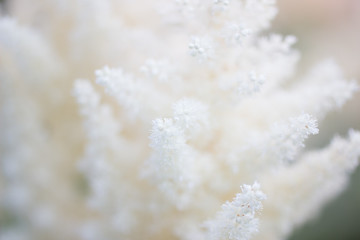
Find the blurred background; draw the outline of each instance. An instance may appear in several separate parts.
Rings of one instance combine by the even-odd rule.
[[[283,34],[289,34],[297,36],[298,42],[295,47],[300,50],[302,56],[300,62],[298,74],[302,75],[311,66],[322,59],[331,57],[341,66],[347,79],[356,79],[360,85],[360,0],[278,0],[279,6],[279,13],[274,23],[272,31]],[[348,189],[340,196],[325,207],[319,216],[294,232],[288,240],[320,240],[325,239],[330,240],[335,239],[340,240],[360,240],[360,168],[358,167],[350,182]],[[307,142],[308,149],[322,147],[328,144],[334,135],[346,135],[349,128],[360,130],[360,91],[340,111],[332,112],[319,124],[320,134],[313,137]]]

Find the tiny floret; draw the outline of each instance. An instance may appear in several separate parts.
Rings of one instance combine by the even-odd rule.
[[[187,129],[194,129],[199,128],[200,125],[206,125],[208,120],[208,110],[207,106],[202,103],[201,102],[194,99],[186,98],[184,98],[180,100],[173,104],[174,118],[174,119],[182,128]]]
[[[251,71],[251,72],[246,75],[248,76],[243,76],[241,73],[239,77],[238,88],[238,92],[239,96],[250,95],[251,95],[260,91],[261,87],[265,82],[265,76],[261,74],[257,74],[255,71]]]
[[[305,139],[309,136],[307,135],[313,135],[318,134],[319,130],[318,127],[317,120],[309,114],[303,114],[295,118],[290,118],[291,128],[295,130],[295,132],[299,134],[299,139]]]
[[[142,107],[143,107],[141,103],[139,98],[142,97],[137,92],[142,91],[143,87],[139,85],[137,81],[131,75],[126,73],[120,68],[110,68],[106,66],[101,69],[95,71],[96,79],[96,83],[104,87],[106,93],[113,97],[117,100],[118,104],[126,109],[129,116],[133,117],[137,115]]]
[[[198,60],[199,64],[210,60],[214,57],[214,49],[212,40],[208,37],[204,36],[203,37],[193,36],[190,41],[190,42],[188,46],[190,55]]]
[[[252,31],[251,29],[244,26],[240,24],[233,23],[229,23],[225,25],[223,32],[223,36],[225,40],[228,44],[237,45],[241,45],[244,41],[245,39],[251,35]]]
[[[183,135],[183,131],[177,126],[174,123],[173,119],[169,118],[159,118],[161,119],[157,119],[152,122],[152,128],[150,138],[151,142],[150,146],[154,149],[158,149],[156,150],[163,149],[172,150],[181,149],[181,148],[185,143],[185,139]]]
[[[307,139],[309,135],[316,135],[319,131],[317,125],[317,121],[314,117],[309,114],[302,114],[302,115],[288,119],[288,121],[283,123],[273,125],[269,137],[272,143],[268,147],[268,152],[275,154],[276,158],[281,159],[287,162],[293,161],[297,153],[304,147],[304,143],[305,139]]]

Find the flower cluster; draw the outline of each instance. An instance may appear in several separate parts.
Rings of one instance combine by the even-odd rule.
[[[236,240],[261,239],[274,240],[286,238],[292,230],[314,216],[329,201],[345,188],[350,174],[358,165],[360,133],[352,129],[347,138],[336,137],[326,148],[309,151],[304,148],[307,138],[319,132],[318,123],[330,112],[341,107],[358,89],[356,82],[346,80],[334,61],[326,60],[318,64],[303,77],[296,77],[295,68],[300,55],[293,47],[296,37],[268,33],[268,28],[277,11],[275,0],[123,0],[12,0],[7,2],[0,19],[0,240],[47,239],[99,240],[126,239]]]
[[[260,186],[256,181],[252,186],[244,184],[241,188],[243,193],[238,193],[232,202],[227,202],[222,205],[222,211],[217,213],[217,215],[215,219],[207,223],[207,224],[210,229],[210,239],[216,239],[223,240],[221,239],[238,240],[245,240],[249,239],[254,233],[258,231],[258,225],[259,223],[257,218],[255,218],[255,214],[262,209],[262,205],[261,201],[266,200],[266,195],[260,191]]]

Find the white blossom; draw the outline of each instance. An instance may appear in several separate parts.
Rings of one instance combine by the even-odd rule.
[[[306,139],[319,132],[318,125],[328,113],[342,107],[359,88],[354,80],[348,81],[334,61],[326,60],[316,65],[302,78],[295,71],[300,55],[294,47],[296,37],[269,33],[267,29],[277,12],[274,0],[153,0],[149,1],[129,0],[61,0],[10,0],[0,21],[0,239],[54,240],[59,239],[107,240],[116,239],[246,240],[250,239],[283,240],[297,227],[309,220],[346,187],[350,174],[358,165],[360,139],[357,130],[350,131],[348,138],[335,137],[330,145],[320,150],[305,149]],[[240,188],[241,192],[229,200]]]
[[[245,240],[250,239],[252,235],[258,231],[259,220],[255,216],[262,208],[262,201],[266,199],[266,195],[260,190],[260,185],[256,182],[252,185],[248,185],[244,184],[241,188],[242,192],[237,194],[233,201],[222,204],[222,210],[218,212],[215,219],[208,222],[206,224],[210,230],[209,239],[234,240]]]
[[[294,118],[290,118],[287,123],[278,124],[274,124],[271,129],[269,138],[267,140],[272,141],[269,147],[266,151],[273,152],[279,160],[288,161],[292,161],[300,149],[305,146],[304,141],[310,135],[318,134],[317,121],[311,115],[307,114],[303,114],[299,116]]]
[[[232,44],[242,45],[246,38],[250,36],[252,31],[251,29],[244,26],[240,24],[233,23],[229,23],[225,25],[223,32],[223,36],[225,39],[227,43]]]
[[[214,57],[215,52],[214,51],[214,47],[212,41],[209,37],[203,36],[199,37],[194,35],[191,39],[189,45],[188,43],[189,51],[190,55],[198,60],[199,63],[203,63],[210,60]]]
[[[200,128],[201,126],[205,127],[208,123],[208,107],[202,103],[194,99],[188,98],[184,98],[173,104],[174,119],[179,126],[181,126],[184,130],[189,129],[193,131]]]
[[[96,71],[96,82],[101,85],[105,88],[106,92],[115,97],[120,105],[122,105],[128,110],[133,112],[133,114],[137,114],[140,108],[140,104],[135,92],[137,87],[137,83],[133,80],[132,76],[127,74],[121,69],[111,69],[107,66],[102,69]]]
[[[173,118],[154,119],[150,137],[150,147],[154,150],[152,155],[148,160],[147,165],[148,171],[144,171],[144,176],[157,179],[155,184],[173,201],[176,201],[177,207],[181,209],[188,204],[190,193],[199,182],[198,170],[196,161],[199,162],[201,157],[197,151],[187,144],[196,131],[201,131],[208,121],[207,108],[204,104],[194,99],[185,98],[178,101],[173,104]]]
[[[247,95],[251,95],[260,91],[261,86],[264,84],[265,80],[265,76],[263,75],[258,75],[255,71],[251,71],[251,72],[247,74],[248,75],[244,77],[240,74],[239,78],[241,78],[239,80],[237,92],[239,96]]]
[[[157,119],[153,121],[153,125],[151,134],[150,136],[151,142],[150,146],[154,148],[155,149],[174,150],[175,151],[181,148],[185,143],[185,139],[184,134],[182,129],[174,123],[173,119],[169,118],[166,118],[162,119]]]

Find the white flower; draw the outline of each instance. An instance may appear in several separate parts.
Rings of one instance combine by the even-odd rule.
[[[119,104],[123,106],[134,114],[138,113],[140,106],[140,104],[135,92],[137,91],[138,85],[134,80],[131,75],[127,74],[121,69],[111,69],[106,66],[102,69],[95,71],[96,77],[96,82],[104,87],[107,93],[108,93],[116,98]]]
[[[269,142],[269,144],[263,144],[263,146],[266,146],[264,150],[266,155],[271,156],[275,159],[282,161],[289,162],[293,161],[295,157],[298,153],[300,149],[304,147],[304,140],[308,138],[309,135],[313,135],[318,134],[317,121],[311,115],[307,114],[303,114],[297,117],[289,118],[287,122],[273,124],[271,128],[268,136],[264,140]]]
[[[225,25],[223,32],[223,37],[225,38],[226,42],[230,44],[234,44],[241,45],[248,36],[251,35],[252,30],[243,26],[240,24],[233,23],[229,23]]]
[[[178,125],[185,129],[195,130],[200,128],[201,125],[205,127],[208,123],[208,110],[207,106],[200,102],[194,99],[186,98],[184,98],[173,104],[174,119]]]
[[[192,36],[189,45],[188,43],[189,52],[191,56],[196,58],[200,64],[201,63],[206,62],[210,60],[214,57],[214,48],[212,40],[209,37],[205,36],[200,36],[202,37],[197,36],[193,36],[193,38]]]
[[[260,191],[260,186],[256,181],[252,186],[244,184],[241,188],[242,192],[237,194],[233,201],[222,204],[222,210],[218,212],[215,219],[207,222],[206,224],[210,231],[209,239],[234,240],[245,240],[250,239],[252,235],[258,231],[259,220],[255,216],[262,208],[262,201],[266,199],[266,195]]]
[[[256,72],[252,71],[245,77],[243,77],[240,75],[239,79],[237,92],[240,96],[247,95],[251,95],[260,91],[260,87],[264,84],[265,80],[265,76],[263,75],[258,75]]]
[[[358,164],[360,138],[358,132],[351,131],[347,140],[337,136],[330,145],[322,150],[304,151],[305,139],[319,132],[317,124],[329,112],[342,106],[359,89],[355,81],[346,81],[336,63],[326,61],[316,66],[304,78],[292,81],[300,54],[292,48],[296,40],[293,36],[284,37],[265,32],[277,11],[273,0],[151,0],[103,0],[12,0],[7,2],[6,18],[0,19],[0,211],[0,224],[11,219],[11,224],[1,225],[0,239],[16,238],[34,240],[55,239],[59,233],[69,239],[148,239],[213,240],[285,239],[291,231],[309,219],[346,186],[349,176]],[[238,189],[239,185],[247,182],[256,182],[252,185],[244,185],[232,201],[227,201]],[[16,19],[27,27],[22,27],[9,17]]]
[[[173,119],[167,118],[157,119],[153,121],[152,125],[152,129],[150,137],[151,142],[150,146],[155,149],[173,150],[175,151],[181,149],[185,143],[185,139],[184,134],[182,129],[174,123]]]

